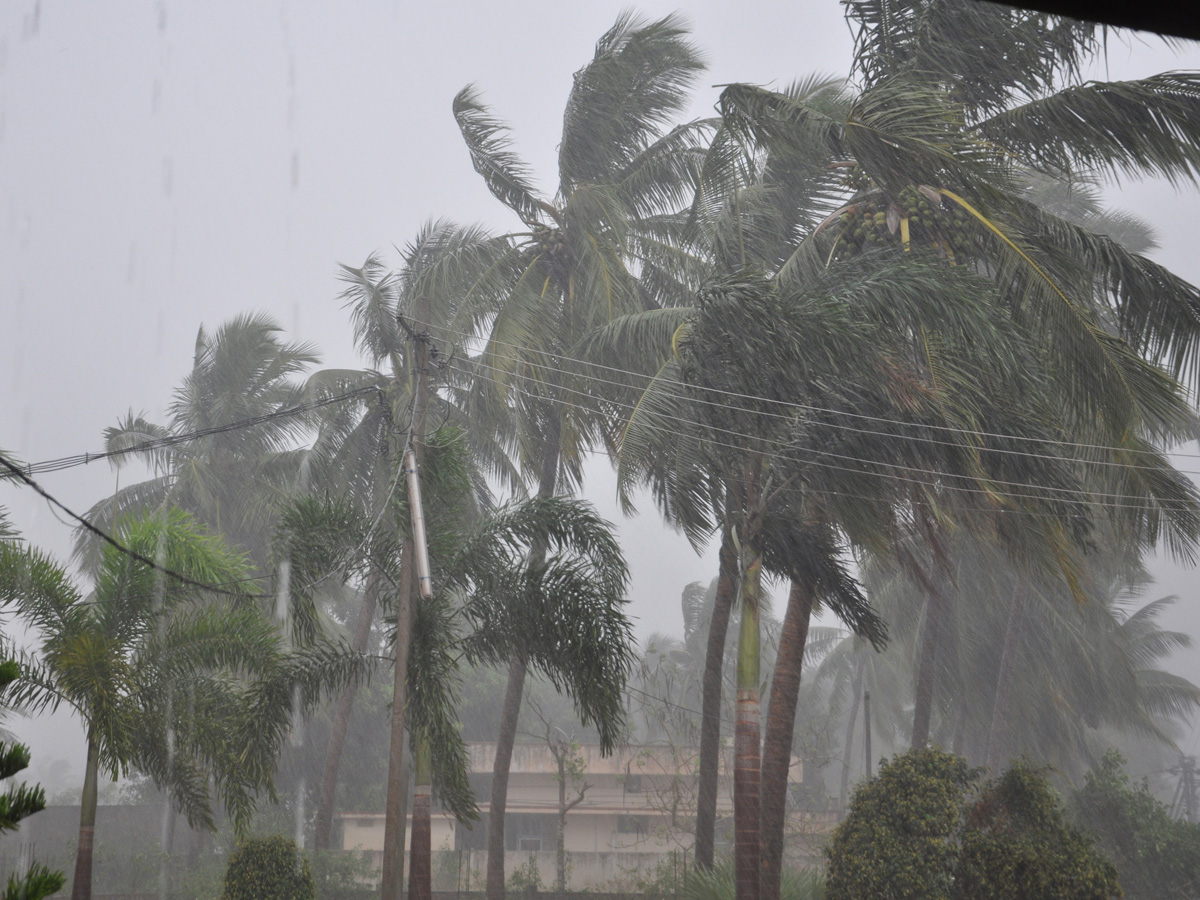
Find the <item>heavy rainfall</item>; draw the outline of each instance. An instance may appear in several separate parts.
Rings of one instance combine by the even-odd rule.
[[[3,900],[64,896],[221,900],[597,894],[697,900],[1200,897],[1200,663],[1194,566],[1200,546],[1200,264],[1194,250],[1200,159],[1200,45],[972,0],[805,0],[801,3],[485,4],[55,4],[18,0],[0,7],[0,884]]]

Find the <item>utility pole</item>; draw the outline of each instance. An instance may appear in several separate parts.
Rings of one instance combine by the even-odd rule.
[[[864,709],[864,749],[865,763],[864,767],[865,775],[868,780],[873,777],[872,744],[870,702],[870,691],[864,691],[863,703]]]
[[[403,767],[406,711],[406,676],[411,632],[413,589],[416,579],[416,545],[410,533],[402,541],[402,571],[397,590],[395,663],[381,887],[382,900],[402,900],[407,788]],[[413,406],[411,436],[411,447],[414,465],[419,468],[424,458],[426,403],[430,362],[429,321],[430,315],[428,297],[420,296],[414,306],[414,327],[412,357]]]
[[[1192,823],[1197,822],[1197,812],[1200,812],[1197,801],[1197,788],[1195,776],[1195,756],[1182,756],[1179,770],[1179,779],[1171,807],[1170,814],[1173,818],[1179,818],[1181,812],[1185,821]]]

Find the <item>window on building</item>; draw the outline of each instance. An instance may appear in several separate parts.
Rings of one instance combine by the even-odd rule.
[[[617,833],[622,834],[630,834],[643,835],[649,832],[649,816],[627,815],[619,815],[617,818]]]
[[[520,838],[520,850],[530,852],[539,852],[542,848],[542,842],[540,838],[527,838]]]

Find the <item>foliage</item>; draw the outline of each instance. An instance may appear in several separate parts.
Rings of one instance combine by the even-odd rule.
[[[1073,793],[1069,810],[1078,825],[1094,833],[1100,846],[1116,863],[1125,897],[1134,900],[1173,896],[1195,896],[1200,885],[1200,825],[1171,819],[1165,806],[1151,794],[1146,782],[1134,787],[1124,769],[1125,760],[1117,750],[1109,750],[1087,776],[1084,786]]]
[[[682,893],[684,900],[733,900],[735,892],[734,869],[728,862],[722,861],[709,870],[700,869],[690,870],[686,873]],[[825,881],[820,871],[813,869],[794,870],[785,868],[782,873],[780,896],[781,900],[825,900]]]
[[[507,889],[517,893],[535,892],[544,889],[545,885],[543,884],[535,855],[531,852],[526,862],[517,866],[509,877],[507,883]]]
[[[1115,866],[1094,846],[1093,840],[1067,821],[1058,797],[1046,780],[1044,773],[1025,762],[1018,762],[982,792],[968,816],[951,896],[956,898],[986,900],[1019,897],[1029,900],[1102,900],[1120,895]]]
[[[299,850],[293,840],[279,836],[251,839],[236,849],[229,859],[221,900],[317,900],[316,886],[309,861]]]
[[[847,818],[836,830],[828,854],[827,890],[830,900],[884,895],[901,900],[948,897],[956,861],[955,838],[962,829],[966,799],[977,774],[961,759],[933,747],[896,757],[881,767],[878,776],[860,785],[854,795]]]
[[[1021,761],[993,781],[979,787],[980,770],[969,768],[965,760],[935,748],[913,751],[882,765],[879,775],[857,789],[847,818],[837,829],[827,854],[829,863],[827,887],[830,899],[882,896],[915,900],[1022,897],[1031,900],[1103,900],[1120,894],[1115,867],[1094,846],[1090,838],[1067,821],[1060,803],[1043,772]]]
[[[39,900],[58,891],[65,881],[63,873],[52,871],[42,864],[34,863],[21,878],[15,873],[10,875],[0,897],[4,900]],[[20,821],[44,808],[44,792],[40,786],[23,784],[10,786],[0,797],[0,834],[17,829]],[[27,747],[18,743],[0,741],[0,781],[9,779],[28,766],[30,755]],[[0,661],[0,693],[21,675],[18,664],[11,660]]]
[[[370,893],[370,884],[378,874],[365,854],[330,850],[313,852],[311,861],[315,885],[320,900],[361,900]]]

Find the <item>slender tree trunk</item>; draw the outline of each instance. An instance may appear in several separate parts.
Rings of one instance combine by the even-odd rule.
[[[918,674],[915,689],[915,704],[911,748],[915,750],[925,747],[929,739],[935,684],[937,651],[940,639],[941,625],[945,605],[944,592],[939,588],[929,591],[925,621],[921,639]]]
[[[94,835],[98,800],[98,745],[93,732],[89,726],[85,770],[85,778],[81,800],[81,809],[76,862],[72,890],[72,900],[90,900],[92,893],[92,882]]]
[[[1012,688],[1015,677],[1016,662],[1019,652],[1029,591],[1027,583],[1023,577],[1019,577],[1013,596],[1005,634],[987,742],[986,765],[995,773],[1004,760],[1007,749],[1008,727],[1011,714]]]
[[[412,826],[410,864],[409,900],[432,900],[431,817],[431,753],[428,736],[420,735],[414,761],[414,792],[412,808]]]
[[[814,601],[812,586],[793,580],[781,632],[769,699],[762,756],[761,777],[760,847],[761,877],[760,900],[779,900],[791,756],[796,711],[801,680],[803,659]]]
[[[735,593],[738,561],[731,525],[727,520],[723,529],[719,557],[719,574],[709,631],[702,685],[702,713],[700,735],[698,789],[695,847],[695,864],[698,869],[709,870],[713,867],[716,813],[719,785],[722,679],[728,627]]]
[[[314,850],[330,850],[333,811],[340,764],[358,684],[350,684],[342,691],[336,707],[318,794],[318,800],[314,828]],[[365,586],[352,645],[354,651],[361,654],[366,651],[377,607],[380,578],[378,571],[373,566]]]
[[[404,757],[406,706],[406,678],[411,630],[411,602],[415,568],[413,564],[413,541],[405,537],[402,546],[402,570],[397,590],[396,607],[397,618],[395,648],[395,660],[385,819],[385,827],[381,887],[383,900],[402,900],[404,853],[404,834],[406,815],[407,786],[404,774]]]
[[[407,785],[404,778],[404,756],[407,670],[412,626],[412,606],[416,581],[415,543],[409,535],[402,540],[402,570],[397,588],[396,609],[397,618],[393,698],[392,707],[381,889],[382,900],[402,900]],[[413,377],[413,408],[412,445],[418,470],[424,458],[425,407],[428,392],[429,346],[426,340],[416,340]],[[428,297],[418,297],[414,313],[417,333],[426,331],[429,315]]]
[[[870,780],[873,776],[872,729],[870,694],[869,690],[863,692],[864,743],[864,769],[865,777]]]
[[[505,888],[505,846],[504,823],[509,773],[527,668],[524,658],[511,660],[500,729],[497,740],[488,823],[486,900],[503,900]]]
[[[960,703],[957,722],[952,743],[952,753],[957,756],[964,756],[966,753],[967,711],[965,705]]]
[[[504,839],[507,786],[527,668],[524,656],[518,656],[511,660],[502,720],[497,742],[493,773],[492,791],[488,818],[486,900],[503,900],[505,894]],[[551,425],[539,480],[538,497],[552,497],[555,493],[560,455],[559,436],[560,423],[556,419]],[[530,548],[529,564],[536,567],[544,561],[546,546],[536,544]]]
[[[565,900],[566,880],[565,830],[568,809],[566,797],[566,763],[565,754],[569,751],[560,743],[559,752],[555,754],[558,771],[558,818],[556,832],[556,874],[555,885],[559,900]]]
[[[742,565],[742,600],[738,650],[737,709],[735,730],[734,809],[735,841],[735,900],[760,900],[760,788],[761,766],[760,733],[760,638],[759,615],[762,558],[754,536],[748,534],[743,538]]]
[[[848,716],[848,720],[843,749],[843,762],[839,798],[839,807],[843,812],[847,809],[849,781],[852,754],[851,749],[859,708],[865,669],[865,665],[858,663],[853,686],[853,697]]]

